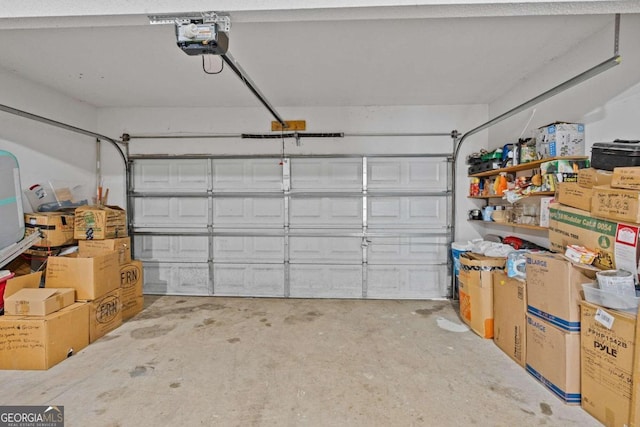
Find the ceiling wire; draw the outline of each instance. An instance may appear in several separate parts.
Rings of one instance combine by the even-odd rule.
[[[205,74],[212,75],[220,74],[223,71],[224,67],[224,62],[221,58],[221,63],[220,68],[219,70],[214,72],[208,71],[207,70],[205,66],[205,55],[202,55],[202,68]],[[211,55],[206,55],[209,56],[209,69],[211,65],[211,63],[210,59]]]

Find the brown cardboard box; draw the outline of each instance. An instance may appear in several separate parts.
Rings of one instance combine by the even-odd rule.
[[[7,280],[5,289],[4,294],[5,299],[10,296],[14,294],[18,291],[25,288],[39,288],[40,282],[41,282],[42,272],[36,272],[19,276],[15,276],[14,278]]]
[[[580,390],[580,334],[567,332],[559,329],[542,319],[527,315],[526,348],[526,370],[544,386],[559,398],[567,404],[580,404],[581,397]]]
[[[517,363],[524,367],[525,366],[526,344],[526,282],[517,278],[510,278],[502,271],[493,271],[494,316],[494,341],[498,347],[502,350]]]
[[[93,300],[119,287],[120,282],[119,273],[118,253],[113,252],[93,257],[80,257],[75,254],[61,257],[49,257],[47,262],[46,277],[46,283],[48,287],[73,287],[76,291],[76,299],[81,300]]]
[[[143,266],[141,261],[135,260],[120,267],[120,288],[122,292],[121,296],[123,308],[123,320],[127,320],[131,318],[141,311],[144,303],[143,292]]]
[[[640,345],[635,346],[635,351],[632,381],[632,399],[630,415],[630,427],[640,427],[640,354]],[[636,321],[636,327],[635,337],[640,338],[640,322]],[[636,316],[636,320],[640,317],[640,308]]]
[[[123,320],[122,315],[122,311],[121,290],[118,288],[92,301],[88,301],[89,307],[89,343],[92,343],[101,337],[116,329],[121,325]]]
[[[640,167],[618,167],[614,168],[611,181],[609,185],[615,188],[623,188],[627,189],[640,190]]]
[[[639,230],[638,225],[626,224],[593,217],[589,212],[556,204],[551,206],[550,213],[549,242],[552,251],[564,253],[567,245],[574,244],[596,251],[597,255],[593,265],[602,269],[624,269],[628,271],[637,271],[638,238]]]
[[[591,168],[584,168],[578,170],[578,184],[582,187],[587,188],[591,188],[595,186],[604,185],[610,185],[612,178],[612,172]]]
[[[127,236],[127,226],[126,211],[116,206],[82,206],[75,209],[74,238],[80,240],[94,240],[118,238]]]
[[[632,393],[632,379],[635,345],[636,318],[632,314],[608,309],[586,302],[582,302],[581,319],[582,324],[581,337],[581,368],[582,408],[608,427],[621,427],[629,425]]]
[[[123,237],[123,238],[99,240],[81,240],[78,242],[79,250],[78,252],[80,256],[85,256],[89,257],[102,254],[106,252],[111,252],[116,251],[119,255],[119,264],[125,264],[131,262],[131,245],[129,237]]]
[[[75,302],[75,290],[71,288],[22,288],[5,299],[5,313],[8,315],[43,316],[52,313],[70,305]]]
[[[564,205],[587,211],[590,211],[591,207],[592,189],[582,187],[576,183],[568,182],[558,183],[556,195],[556,201]]]
[[[563,255],[546,252],[532,252],[527,255],[526,273],[527,281],[527,310],[528,314],[541,318],[561,329],[572,332],[580,332],[580,303],[582,299],[582,284],[596,282],[596,274],[599,270],[591,266],[572,262]]]
[[[74,213],[50,212],[40,212],[38,213],[29,213],[25,214],[25,231],[27,235],[32,234],[37,227],[44,236],[44,238],[32,245],[38,247],[56,247],[60,246],[71,245],[75,243],[74,236]]]
[[[474,332],[484,338],[493,338],[494,333],[493,312],[493,293],[492,270],[504,270],[506,258],[493,258],[468,252],[460,254],[459,290],[460,314],[464,322],[468,324]]]
[[[23,316],[0,316],[0,369],[19,369],[24,370],[41,369],[48,369],[87,346],[89,342],[89,306],[85,303],[76,303],[43,317]]]
[[[608,186],[597,186],[592,189],[593,192],[591,210],[592,215],[618,221],[623,221],[636,223],[640,223],[640,191],[616,188]]]

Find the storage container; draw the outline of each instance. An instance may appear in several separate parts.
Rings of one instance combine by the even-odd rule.
[[[616,167],[640,166],[640,140],[628,141],[615,139],[613,142],[604,142],[594,143],[592,147],[591,162],[591,167],[597,169],[612,171]]]
[[[7,247],[23,239],[25,230],[24,223],[24,215],[22,206],[21,191],[19,168],[17,160],[12,154],[6,151],[0,150],[0,249]]]

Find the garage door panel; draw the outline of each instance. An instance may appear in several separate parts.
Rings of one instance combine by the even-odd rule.
[[[148,294],[205,296],[210,294],[209,268],[207,263],[184,264],[174,263],[148,263],[144,262],[144,293]]]
[[[389,298],[400,299],[411,299],[442,298],[446,293],[447,273],[448,269],[446,265],[439,266],[419,265],[369,265],[367,271],[368,284],[367,289],[367,297],[385,299]]]
[[[280,297],[284,297],[284,265],[270,264],[216,264],[214,267],[214,294],[220,296],[249,296]]]
[[[178,236],[156,235],[149,235],[141,236],[139,235],[134,237],[135,258],[145,261],[161,261],[168,262],[182,260],[192,262],[207,262],[208,258],[208,236]]]
[[[290,297],[318,298],[362,298],[362,266],[336,265],[321,265],[299,264],[290,264]]]
[[[214,191],[257,191],[262,190],[279,191],[283,191],[282,174],[282,167],[279,163],[279,159],[215,159],[213,162],[213,187]]]
[[[233,227],[237,228],[250,227],[254,228],[271,227],[282,227],[284,224],[284,200],[280,198],[223,198],[214,200],[214,227]]]
[[[134,205],[134,225],[137,227],[152,227],[156,226],[179,227],[194,227],[206,228],[209,216],[209,207],[207,198],[136,198]]]
[[[278,262],[282,263],[284,259],[284,239],[280,237],[252,236],[215,236],[213,241],[214,243],[214,261],[229,262],[249,262],[253,263],[268,262]]]
[[[305,159],[295,158],[291,160],[291,190],[308,191],[357,191],[362,189],[362,159],[329,158]]]
[[[289,241],[290,263],[310,263],[327,264],[331,263],[354,264],[362,264],[362,239],[358,237],[321,237],[314,236],[310,237],[290,237]]]
[[[134,184],[136,192],[171,191],[206,191],[209,187],[209,160],[190,160],[186,159],[178,160],[168,160],[146,160],[136,163],[134,170]]]
[[[441,158],[370,158],[367,163],[368,169],[368,189],[373,190],[403,190],[426,191],[443,190],[447,188],[448,176],[448,163]]]
[[[433,263],[446,260],[448,255],[448,247],[446,237],[370,237],[367,249],[368,251],[368,260],[369,264],[402,264]]]
[[[368,226],[373,227],[414,228],[429,228],[446,227],[448,223],[447,208],[447,196],[440,197],[370,197],[367,199],[368,205]]]
[[[304,198],[293,198],[290,202],[290,227],[330,227],[341,228],[358,226],[362,224],[362,199],[346,197],[318,198],[302,197]]]

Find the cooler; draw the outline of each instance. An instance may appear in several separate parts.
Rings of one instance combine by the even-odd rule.
[[[612,142],[607,143],[603,142],[594,143],[592,147],[591,160],[591,167],[597,169],[612,171],[616,167],[621,167],[640,166],[640,141],[636,140],[633,141],[616,139]]]

